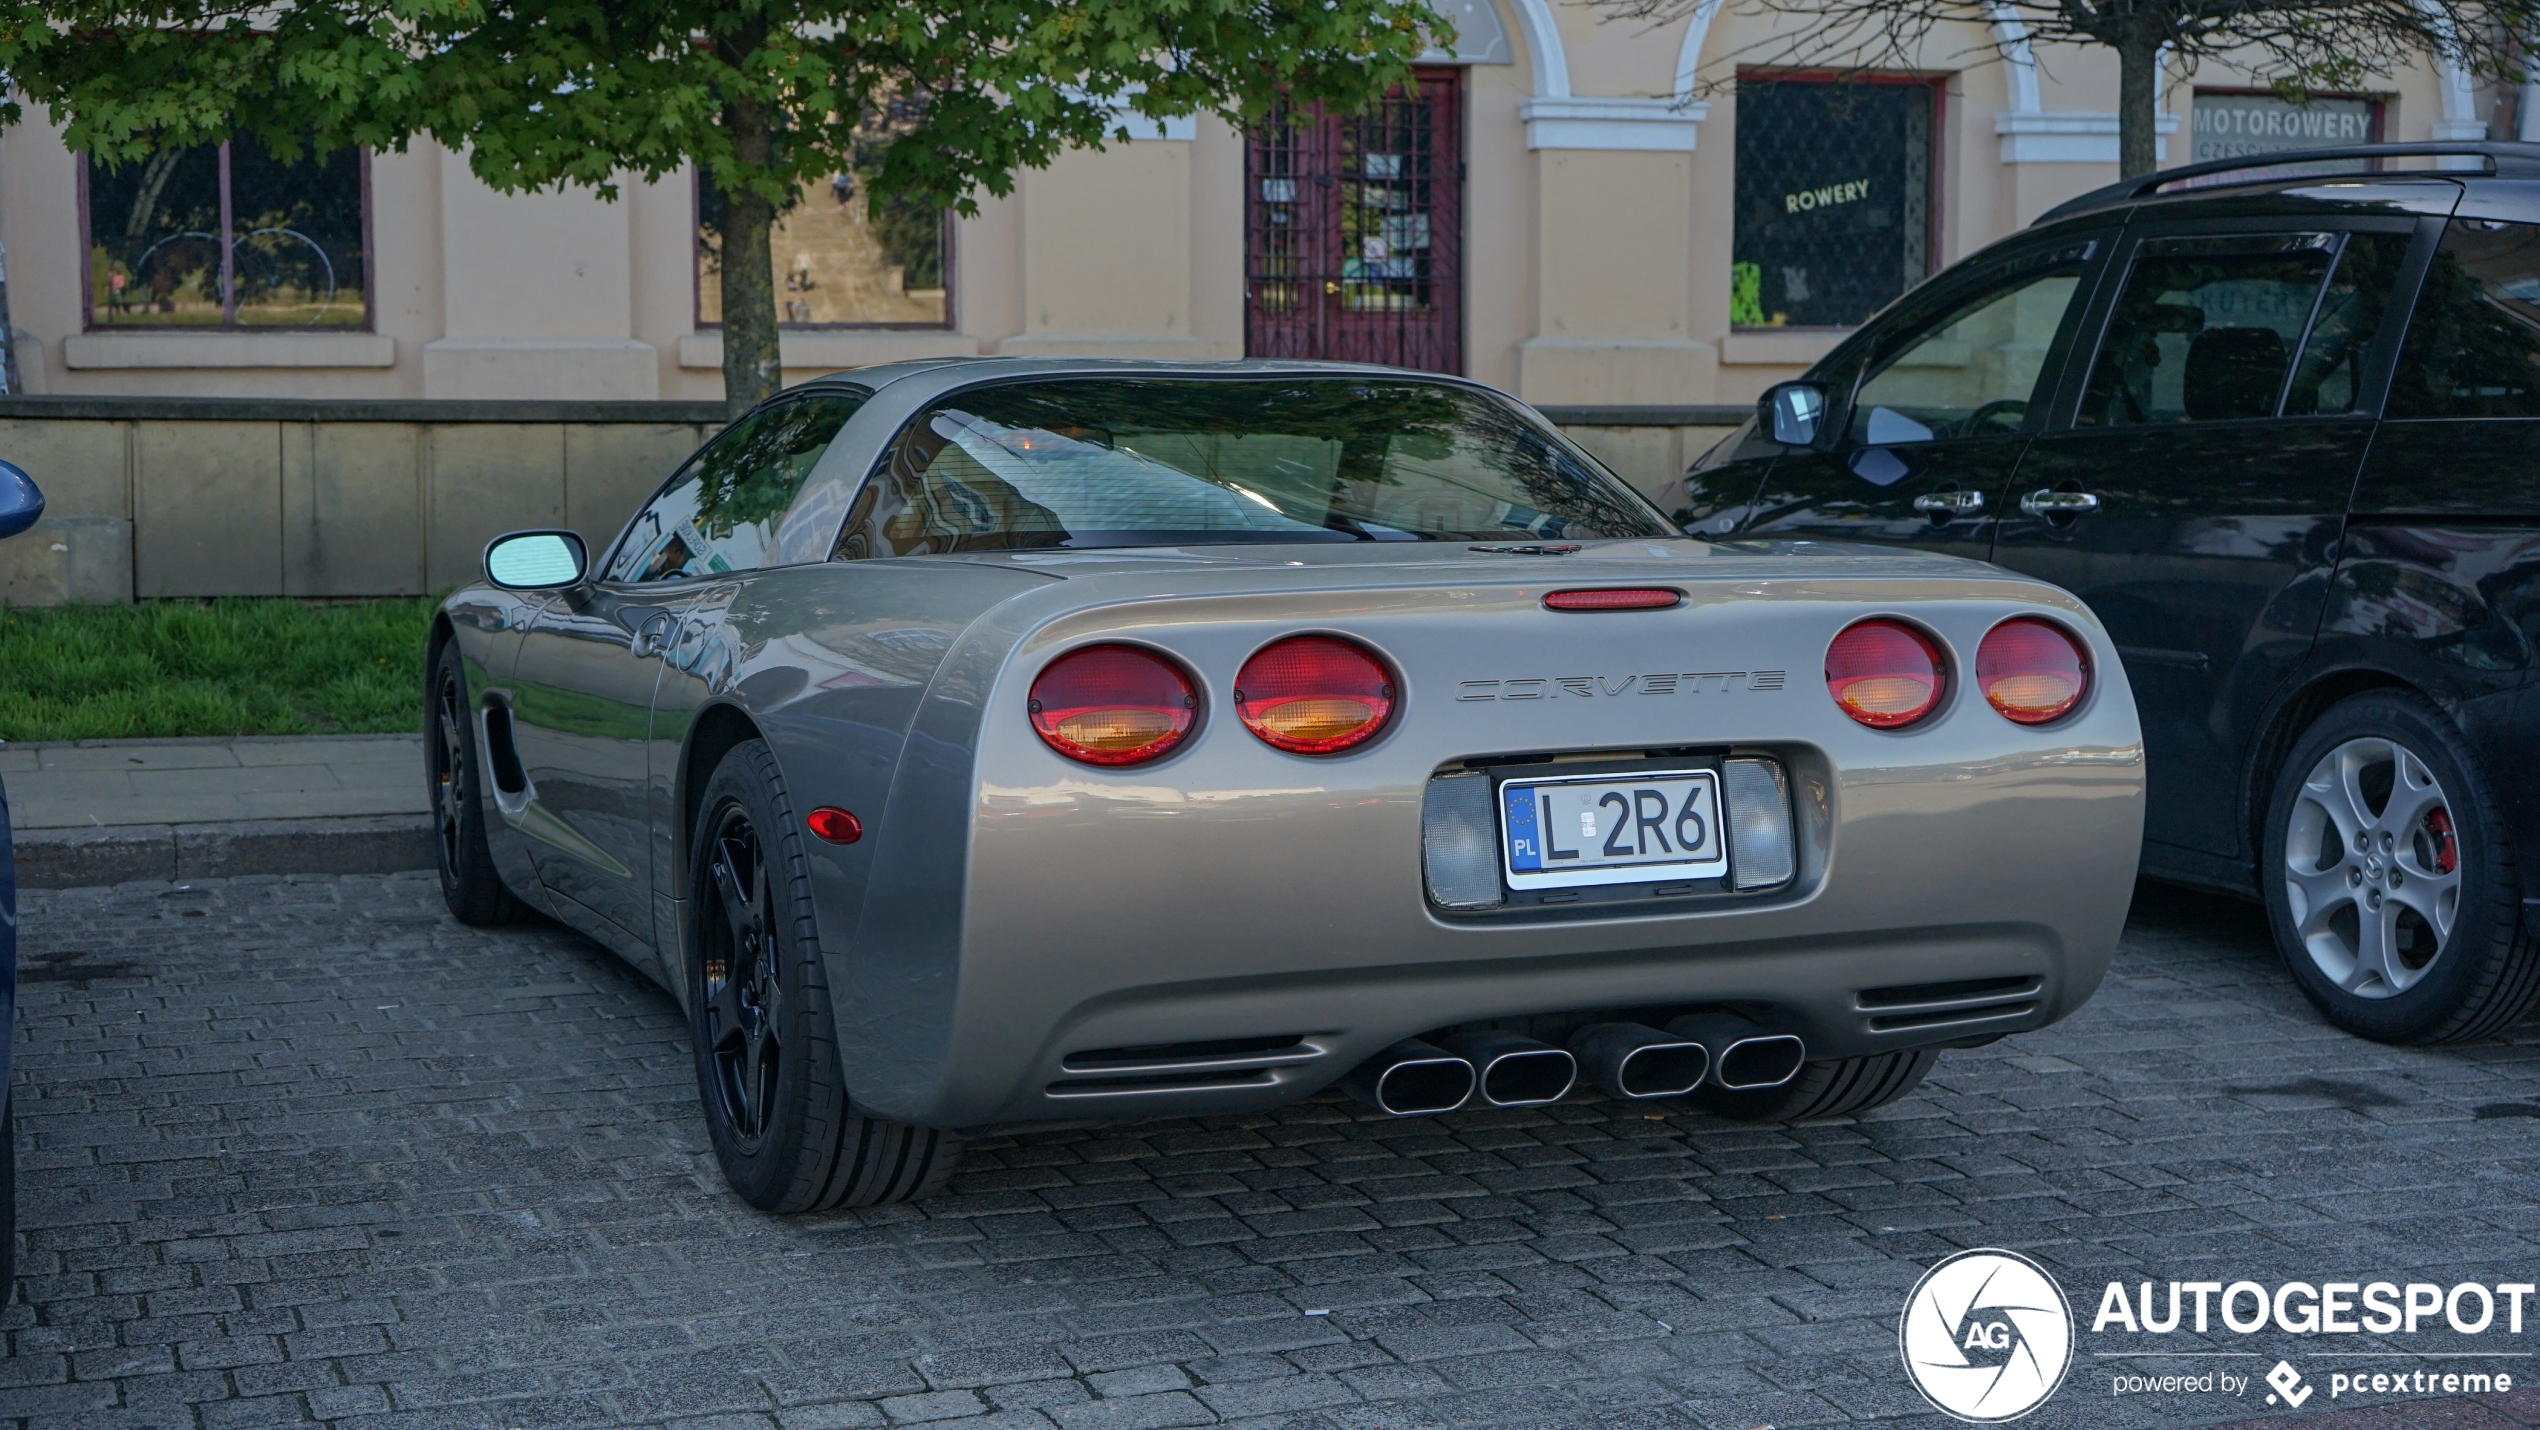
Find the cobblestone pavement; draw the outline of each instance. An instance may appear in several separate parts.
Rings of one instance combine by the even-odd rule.
[[[1266,1116],[1042,1133],[978,1144],[952,1194],[928,1206],[780,1221],[746,1210],[722,1189],[699,1120],[682,1022],[667,996],[557,927],[470,931],[443,917],[428,876],[127,886],[27,894],[18,1090],[23,1280],[0,1373],[0,1422],[80,1430],[631,1425],[801,1430],[954,1420],[977,1430],[1136,1430],[1227,1422],[1321,1430],[1517,1425],[1780,1427],[1880,1418],[1939,1425],[1899,1372],[1895,1323],[1923,1268],[1963,1246],[2016,1247],[2054,1269],[2086,1327],[2075,1371],[2033,1426],[2193,1425],[2267,1414],[2265,1372],[2281,1354],[2325,1381],[2294,1336],[2091,1336],[2086,1325],[2108,1280],[2539,1281],[2538,1037],[2433,1052],[2389,1050],[2326,1031],[2290,986],[2250,909],[2147,885],[2110,984],[2068,1024],[1944,1058],[1920,1093],[1862,1120],[1768,1129],[1580,1099],[1543,1111],[1398,1122],[1329,1100]],[[2540,1423],[2540,1401],[2521,1390],[2485,1402],[2416,1400],[2353,1425]],[[2245,1376],[2245,1395],[2112,1395],[2114,1370]],[[2482,1338],[2341,1336],[2341,1352],[2518,1349],[2500,1327]],[[2237,1360],[2102,1359],[2149,1345],[2235,1352]],[[2540,1361],[2450,1361],[2495,1372]]]

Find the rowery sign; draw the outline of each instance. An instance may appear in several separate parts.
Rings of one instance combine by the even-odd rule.
[[[1866,178],[1784,194],[1786,212],[1797,213],[1856,202],[1869,196],[1872,180]]]

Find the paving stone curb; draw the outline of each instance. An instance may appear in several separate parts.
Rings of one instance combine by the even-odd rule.
[[[18,883],[28,888],[63,888],[117,884],[137,880],[174,880],[243,875],[327,875],[392,873],[435,868],[432,828],[427,818],[407,815],[19,830],[14,838]]]

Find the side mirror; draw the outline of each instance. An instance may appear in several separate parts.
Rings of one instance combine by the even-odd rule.
[[[509,533],[490,542],[484,557],[485,574],[493,584],[508,589],[543,589],[574,585],[582,579],[587,565],[587,554],[580,535],[559,529]]]
[[[1810,446],[1815,442],[1826,407],[1826,392],[1821,386],[1808,382],[1789,382],[1776,385],[1763,395],[1760,405],[1765,426],[1774,441],[1786,446]]]
[[[7,461],[0,461],[0,538],[18,535],[34,525],[45,511],[45,500],[37,485],[22,469]]]

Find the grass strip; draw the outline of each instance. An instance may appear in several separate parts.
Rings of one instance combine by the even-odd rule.
[[[118,738],[404,732],[419,730],[423,657],[434,598],[312,602],[280,598],[150,601],[127,607],[0,608],[0,739],[16,741]]]

